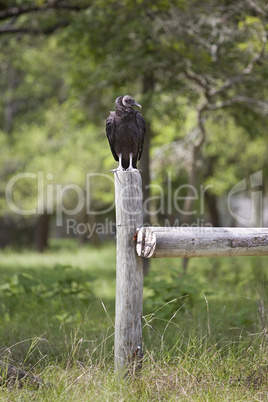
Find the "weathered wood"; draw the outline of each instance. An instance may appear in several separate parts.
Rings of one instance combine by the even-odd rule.
[[[136,249],[139,256],[147,258],[186,257],[213,257],[236,256],[247,256],[268,255],[268,228],[240,228],[208,227],[144,227],[139,230],[137,237],[137,242]]]
[[[115,370],[117,371],[134,369],[141,364],[142,350],[142,316],[143,294],[143,276],[142,259],[138,257],[135,248],[135,243],[133,237],[138,227],[142,227],[143,220],[142,215],[142,186],[140,173],[137,171],[119,171],[115,172],[115,191],[116,213],[117,262],[116,281],[115,331]]]

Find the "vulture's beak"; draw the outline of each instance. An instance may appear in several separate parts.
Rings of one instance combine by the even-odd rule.
[[[142,106],[136,102],[135,101],[135,105],[141,109],[142,109]]]

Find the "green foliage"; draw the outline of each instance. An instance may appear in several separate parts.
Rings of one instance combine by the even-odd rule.
[[[258,128],[255,124],[255,132],[253,137],[245,128],[237,127],[233,119],[222,116],[215,116],[214,119],[209,120],[207,125],[208,127],[209,136],[206,148],[206,157],[209,159],[215,159],[217,168],[213,170],[213,174],[205,180],[205,185],[211,185],[211,191],[218,195],[226,194],[239,180],[239,178],[247,178],[251,173],[266,169],[267,142],[263,136],[263,132],[261,129],[258,133]],[[238,158],[237,151],[239,148],[239,163],[236,163]]]
[[[180,311],[187,305],[187,309],[192,309],[199,299],[200,285],[196,279],[189,275],[178,275],[178,273],[174,271],[168,271],[164,278],[155,276],[155,272],[149,274],[145,279],[145,292],[148,291],[150,295],[145,298],[144,305],[144,309],[145,315],[157,311],[157,316],[162,318],[169,319],[172,315],[176,315]]]
[[[0,143],[4,152],[0,164],[0,189],[2,196],[9,179],[18,173],[43,171],[45,176],[51,172],[54,176],[53,181],[45,180],[45,184],[73,183],[85,190],[85,172],[107,172],[111,167],[112,160],[104,131],[105,120],[117,96],[129,92],[144,105],[144,115],[152,129],[151,150],[152,162],[151,166],[154,183],[164,187],[166,175],[171,171],[174,188],[189,181],[192,159],[191,152],[198,134],[198,112],[208,100],[211,106],[203,114],[206,131],[205,142],[196,161],[199,171],[197,182],[213,185],[212,193],[220,197],[246,174],[248,158],[252,170],[267,169],[265,155],[266,106],[264,100],[267,96],[263,83],[268,78],[265,63],[266,52],[263,13],[255,10],[248,4],[242,7],[240,2],[194,1],[151,1],[145,0],[120,2],[116,0],[88,2],[81,0],[68,3],[68,7],[45,1],[27,2],[25,6],[42,7],[42,12],[23,13],[14,20],[4,17],[1,27],[10,26],[29,31],[29,35],[1,35],[0,74],[1,99],[0,104]],[[93,185],[91,194],[92,202],[99,211],[112,202],[112,185],[100,180]],[[33,182],[21,181],[14,195],[28,210],[36,206],[36,190]],[[37,29],[45,31],[59,22],[65,22],[64,28],[52,32],[50,36],[31,34]],[[73,208],[77,200],[70,194],[66,195],[66,206]],[[3,199],[0,204],[1,217],[11,212]],[[208,171],[212,158],[214,162],[213,169]],[[16,0],[13,5],[22,6],[22,2]],[[228,105],[229,101],[236,98],[241,99]],[[264,5],[259,1],[259,11]],[[4,3],[3,11],[9,7]]]
[[[77,303],[84,303],[87,307],[93,299],[92,285],[93,277],[84,271],[67,265],[56,264],[50,271],[49,276],[39,273],[35,270],[29,270],[14,275],[9,278],[3,278],[4,284],[0,286],[1,297],[0,302],[2,313],[1,315],[0,326],[5,329],[6,323],[11,322],[19,316],[25,319],[28,315],[28,310],[31,309],[33,314],[38,314],[39,310],[46,309],[46,314],[50,314],[50,322],[57,320],[63,323],[74,323],[81,319],[81,313],[68,311],[68,306],[70,307],[74,301]],[[43,319],[42,314],[39,319]],[[20,306],[19,312],[18,305]]]
[[[73,325],[81,324],[84,329],[94,336],[96,328],[101,334],[109,320],[98,298],[102,299],[112,320],[114,315],[115,277],[115,255],[114,246],[110,245],[96,250],[92,248],[79,250],[72,247],[57,249],[40,256],[29,252],[22,253],[7,252],[1,254],[1,326],[5,334],[12,327],[12,333],[20,339],[25,334],[25,338],[45,333],[53,338],[59,330],[60,323],[73,317]],[[194,259],[190,260],[187,274],[181,272],[180,261],[176,259],[162,260],[153,260],[150,276],[145,278],[144,295],[144,313],[147,317],[143,324],[151,320],[157,333],[161,333],[161,329],[170,320],[166,334],[167,339],[171,341],[180,326],[182,332],[196,328],[206,332],[209,317],[212,334],[220,338],[236,336],[236,330],[230,329],[236,327],[240,330],[244,327],[249,331],[258,331],[259,325],[256,300],[260,299],[266,304],[267,276],[265,258],[252,258]],[[149,337],[154,337],[153,344],[158,344],[158,335]],[[146,331],[149,327],[145,324],[145,344],[148,335]],[[97,326],[93,323],[96,319],[100,322]]]

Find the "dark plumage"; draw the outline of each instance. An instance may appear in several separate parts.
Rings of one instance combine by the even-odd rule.
[[[142,154],[143,144],[146,131],[146,124],[144,119],[140,112],[133,109],[134,106],[142,107],[130,96],[126,95],[123,97],[121,96],[116,99],[116,111],[110,112],[110,115],[106,121],[106,132],[114,159],[119,162],[119,167],[114,171],[127,169],[128,170],[132,170],[137,168],[137,162],[140,158]]]

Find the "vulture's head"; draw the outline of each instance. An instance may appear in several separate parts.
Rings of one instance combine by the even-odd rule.
[[[127,95],[125,95],[122,99],[122,103],[125,107],[129,108],[129,107],[133,108],[133,106],[136,106],[140,108],[141,110],[142,106],[135,101],[131,96]]]
[[[115,102],[116,106],[121,106],[122,105],[122,101],[123,97],[122,96],[118,96],[120,97],[116,98]]]

